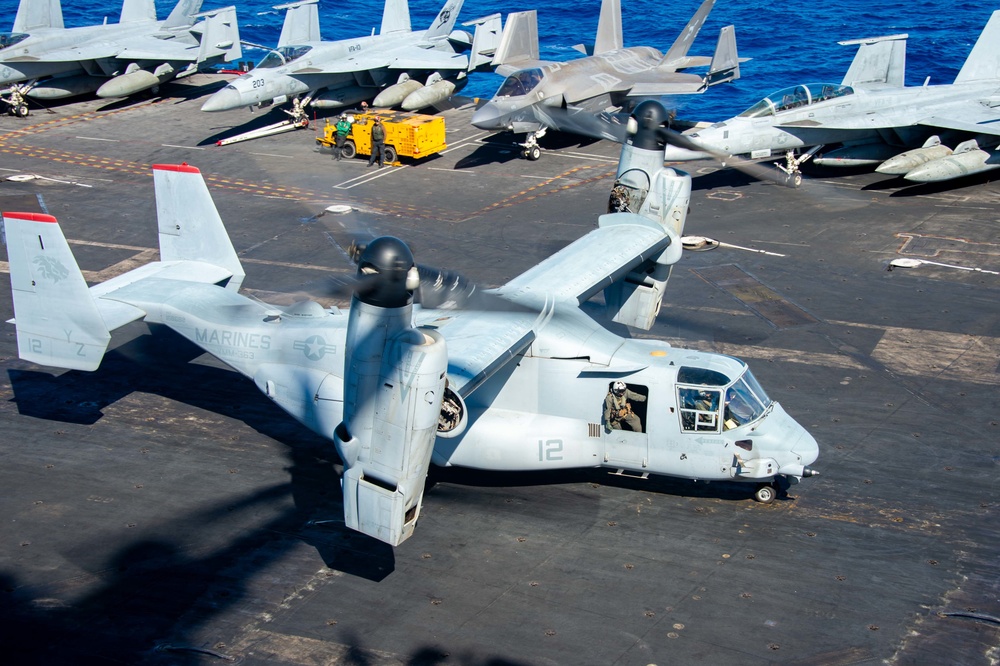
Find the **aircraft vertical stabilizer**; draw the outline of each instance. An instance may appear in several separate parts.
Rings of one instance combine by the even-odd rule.
[[[535,9],[529,11],[509,13],[492,63],[495,68],[502,65],[515,65],[520,61],[539,60],[539,49],[537,25],[537,13]]]
[[[167,18],[162,25],[163,29],[177,28],[191,26],[194,22],[193,15],[198,13],[202,4],[202,0],[179,0]],[[154,9],[154,19],[155,17],[155,7]]]
[[[276,6],[275,9],[286,10],[285,16],[277,47],[302,44],[308,42],[316,42],[321,40],[318,13],[318,0],[303,0],[299,2]]]
[[[12,31],[16,33],[21,32],[29,33],[36,30],[46,28],[54,28],[63,29],[64,25],[60,0],[21,0],[15,18]]]
[[[430,40],[443,38],[447,38],[453,30],[462,7],[464,0],[448,0],[439,13],[432,22],[424,35],[424,40]]]
[[[124,0],[119,22],[123,24],[132,22],[155,21],[157,17],[155,4],[153,0]],[[182,4],[187,0],[181,0]]]
[[[233,291],[238,291],[245,274],[200,171],[196,168],[185,165],[160,165],[153,166],[161,261],[166,262],[178,260],[200,261],[221,267],[233,274],[226,287]]]
[[[206,19],[200,41],[198,64],[214,58],[232,62],[242,57],[242,52],[235,6],[230,6],[216,10],[202,13],[195,16]]]
[[[852,40],[837,42],[841,45],[860,45],[857,53],[849,69],[842,82],[843,85],[858,86],[884,84],[894,87],[903,87],[905,72],[905,53],[907,33],[867,39]]]
[[[385,2],[380,30],[380,34],[385,34],[393,32],[410,32],[412,29],[408,4],[408,0],[386,0]]]
[[[971,52],[953,83],[961,83],[969,81],[1000,78],[1000,9],[993,12],[990,19],[984,28]]]
[[[706,81],[708,85],[714,85],[719,83],[730,82],[740,78],[739,60],[734,26],[730,25],[721,29]]]
[[[7,245],[19,355],[24,360],[61,368],[92,371],[98,368],[110,340],[110,334],[55,217],[38,213],[4,213],[2,218],[5,241]]]
[[[622,22],[620,0],[603,0],[593,52],[597,54],[623,49],[623,41]]]
[[[713,7],[715,0],[705,0],[702,4],[668,50],[660,64],[662,66],[676,61],[680,61],[686,58],[689,50]]]
[[[501,15],[497,13],[492,15],[464,23],[463,27],[475,26],[469,61],[468,71],[473,71],[482,66],[490,65],[500,42],[502,28]]]

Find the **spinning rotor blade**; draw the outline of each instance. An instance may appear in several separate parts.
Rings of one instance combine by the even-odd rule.
[[[586,112],[536,105],[533,109],[540,122],[560,130],[597,138],[623,143],[634,130],[629,128],[628,124],[619,120],[621,114],[593,114]],[[707,155],[726,166],[730,166],[759,180],[784,184],[784,175],[774,169],[759,163],[745,160],[703,145],[683,134],[665,125],[656,130],[658,139],[665,145],[671,145],[689,151]]]

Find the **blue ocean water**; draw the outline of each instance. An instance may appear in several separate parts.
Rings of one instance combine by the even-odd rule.
[[[684,118],[715,121],[733,116],[774,90],[798,83],[831,81],[839,84],[853,57],[856,47],[838,45],[836,41],[908,32],[906,85],[921,85],[928,76],[932,84],[952,82],[995,6],[985,2],[943,2],[921,0],[719,0],[691,50],[694,55],[711,55],[720,27],[735,24],[740,56],[753,59],[742,66],[743,78],[732,84],[717,86],[702,95],[678,97],[676,105]],[[578,56],[572,45],[593,40],[601,0],[540,0],[499,5],[485,0],[466,0],[459,21],[469,20],[494,13],[538,9],[540,51],[543,59],[566,60]],[[622,0],[624,41],[627,46],[649,45],[665,50],[700,4],[700,0],[684,0],[669,3],[658,0]],[[368,34],[380,24],[383,0],[343,3],[320,0],[320,22],[323,38],[334,40]],[[272,46],[278,38],[284,14],[271,8],[278,2],[255,0],[236,2],[243,40]],[[62,0],[66,27],[117,21],[121,4],[107,1]],[[411,23],[416,30],[430,24],[444,0],[410,0]],[[491,97],[503,79],[494,73],[475,73],[463,93],[474,97]],[[0,14],[8,30],[17,9],[17,0],[0,0]],[[164,19],[173,6],[172,0],[156,0],[159,16]],[[259,60],[266,52],[245,47],[244,59]],[[205,0],[204,9],[226,5],[225,0]]]

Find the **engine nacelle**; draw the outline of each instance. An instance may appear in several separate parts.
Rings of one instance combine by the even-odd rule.
[[[345,378],[349,388],[345,405],[345,423],[336,429],[335,442],[345,462],[343,481],[345,520],[347,526],[395,546],[411,535],[419,515],[427,471],[438,429],[446,387],[447,357],[445,341],[435,330],[406,328],[387,340],[377,374],[365,377],[366,363],[348,366],[354,375]]]

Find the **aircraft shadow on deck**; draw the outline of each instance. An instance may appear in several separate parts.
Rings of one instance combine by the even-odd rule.
[[[15,655],[19,664],[82,663],[132,663],[203,664],[207,653],[198,648],[197,631],[247,598],[249,581],[265,570],[273,577],[282,571],[280,560],[303,540],[316,546],[328,567],[378,583],[395,570],[393,548],[349,529],[322,527],[326,535],[313,544],[317,529],[307,528],[302,535],[302,508],[283,512],[207,554],[197,545],[200,539],[211,541],[212,532],[244,511],[266,511],[265,505],[282,502],[289,492],[295,493],[294,482],[257,490],[235,503],[228,502],[185,514],[151,528],[126,543],[108,548],[106,543],[93,538],[71,545],[63,556],[83,561],[85,568],[100,571],[100,580],[80,599],[43,586],[37,589],[19,582],[13,573],[0,571],[0,590],[5,598],[0,608],[0,620],[5,628],[0,647]],[[293,571],[286,582],[289,589],[302,582]],[[218,645],[212,651],[225,655],[226,646]],[[180,544],[193,549],[193,554],[184,553]],[[356,639],[350,643],[363,649]]]

